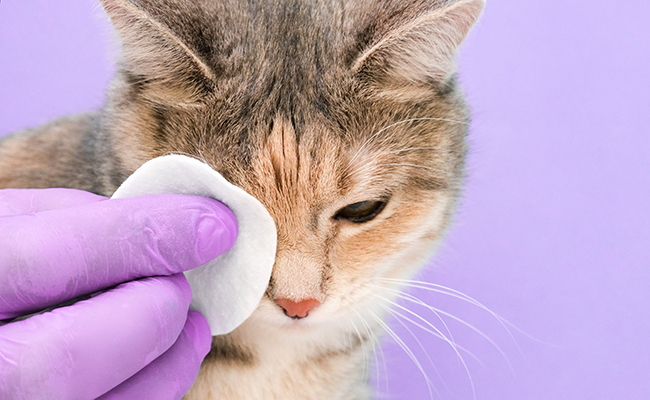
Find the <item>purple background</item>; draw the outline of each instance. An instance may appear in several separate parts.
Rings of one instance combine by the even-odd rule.
[[[453,298],[418,290],[413,294],[479,328],[502,349],[505,359],[483,336],[447,317],[455,342],[474,354],[480,362],[461,352],[472,377],[477,399],[650,399],[650,162],[650,35],[648,27],[650,4],[647,0],[608,1],[598,0],[551,1],[491,0],[480,23],[465,43],[461,57],[461,77],[474,110],[467,190],[447,242],[422,278],[454,288],[476,299],[536,339],[512,329],[515,342],[495,319],[483,310]],[[53,117],[99,107],[113,67],[107,54],[110,32],[95,1],[3,0],[0,4],[0,135],[45,122]],[[415,338],[396,320],[391,325],[413,352],[432,383],[432,398],[472,399],[472,384],[455,354],[445,343],[407,322]],[[388,339],[372,370],[382,399],[429,399],[426,380],[407,354]],[[409,307],[438,326],[435,316],[419,306]]]

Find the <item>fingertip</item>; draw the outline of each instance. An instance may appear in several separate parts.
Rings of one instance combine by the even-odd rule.
[[[222,212],[221,217],[222,221],[230,234],[226,241],[228,249],[232,247],[235,243],[238,232],[238,222],[236,217],[232,210],[222,203],[218,202],[219,208]]]
[[[210,327],[207,321],[203,315],[197,311],[193,310],[189,311],[184,331],[185,333],[194,345],[195,350],[200,357],[203,358],[207,355],[211,348],[212,338]]]
[[[210,201],[210,208],[212,212],[207,212],[202,215],[197,224],[197,242],[196,244],[197,256],[201,263],[206,263],[216,258],[223,253],[229,250],[235,243],[238,231],[237,221],[235,215],[223,204],[216,201]]]

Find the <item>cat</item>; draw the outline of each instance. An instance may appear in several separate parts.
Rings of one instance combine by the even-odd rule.
[[[184,399],[332,399],[361,400],[373,396],[364,372],[369,354],[386,318],[383,298],[394,298],[393,279],[408,278],[431,256],[448,226],[462,186],[469,114],[457,77],[456,51],[483,10],[484,0],[220,0],[100,0],[123,45],[116,72],[102,111],[63,118],[44,126],[14,134],[0,141],[0,188],[68,187],[110,196],[129,175],[150,158],[172,153],[185,154],[202,160],[263,203],[277,224],[278,246],[272,278],[256,312],[231,334],[216,337],[195,384]]]

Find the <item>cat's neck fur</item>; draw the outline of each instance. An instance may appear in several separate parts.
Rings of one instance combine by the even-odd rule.
[[[350,335],[342,330],[325,327],[315,335],[311,333],[306,335],[299,328],[292,332],[272,328],[253,319],[247,321],[230,335],[215,338],[212,352],[205,361],[198,378],[191,391],[186,395],[185,400],[196,400],[214,398],[260,400],[363,400],[371,398],[371,391],[367,381],[368,375],[368,361],[374,343],[368,336],[367,327],[360,327],[359,335]]]

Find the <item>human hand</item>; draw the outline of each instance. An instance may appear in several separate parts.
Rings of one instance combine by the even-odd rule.
[[[105,289],[111,289],[82,301],[0,326],[0,398],[92,399],[97,398],[180,399],[196,378],[201,361],[210,349],[211,337],[207,322],[199,313],[188,310],[192,293],[181,272],[204,264],[230,248],[234,242],[237,227],[234,215],[220,203],[199,196],[159,195],[110,200],[89,193],[66,189],[28,190],[0,189],[0,282],[0,318],[5,320],[27,314]]]

